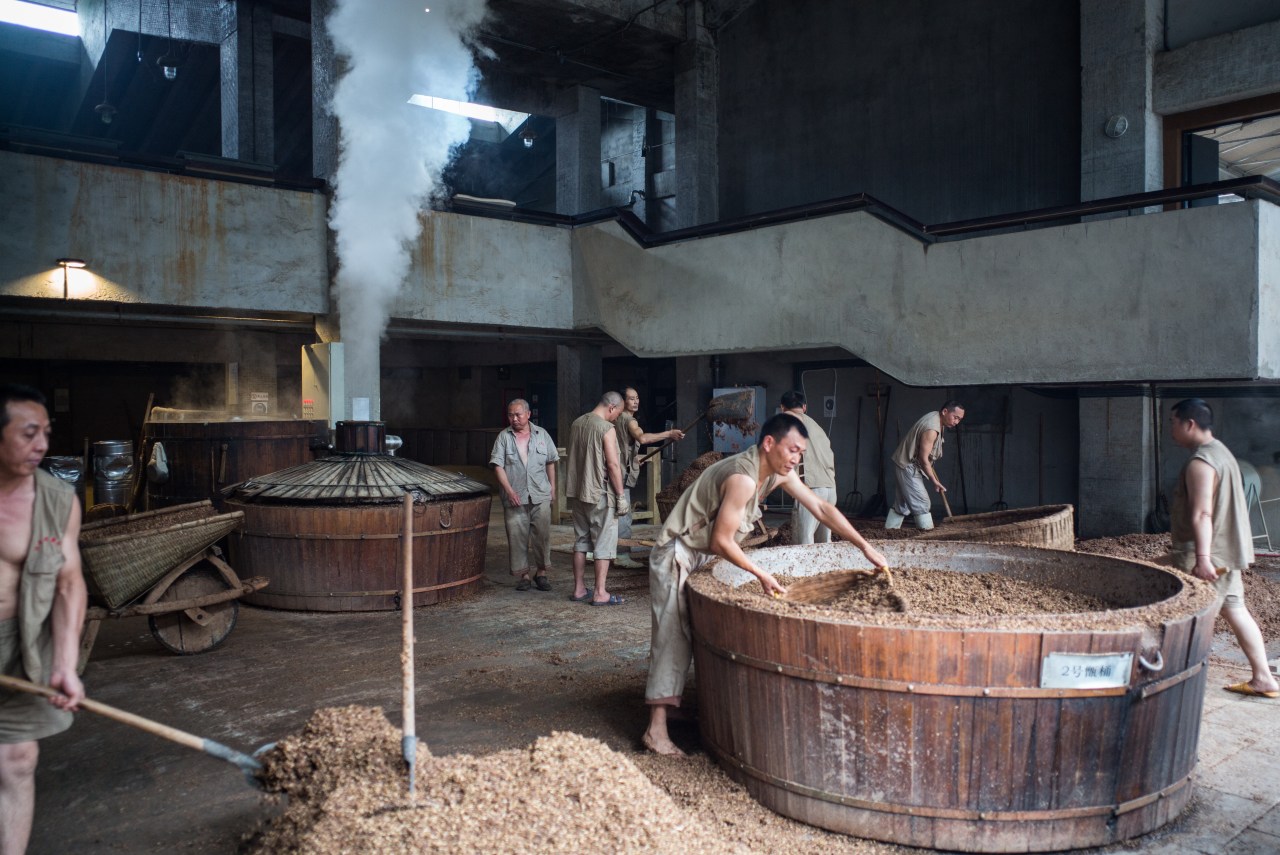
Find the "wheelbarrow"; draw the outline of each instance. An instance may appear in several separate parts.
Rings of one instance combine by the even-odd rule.
[[[80,643],[78,671],[84,670],[103,619],[147,616],[151,633],[161,645],[175,654],[192,655],[214,649],[226,639],[238,621],[238,599],[267,586],[266,576],[242,580],[221,556],[215,542],[243,525],[243,512],[219,514],[209,500],[88,523],[82,527],[79,543],[84,574],[91,598]]]

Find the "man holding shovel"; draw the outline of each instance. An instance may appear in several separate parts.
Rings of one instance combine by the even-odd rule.
[[[640,470],[641,447],[651,443],[682,440],[685,434],[682,430],[674,429],[657,433],[645,433],[635,418],[641,404],[638,390],[628,386],[624,390],[624,408],[615,423],[624,478],[624,492],[630,506],[631,490],[637,483]],[[630,547],[620,546],[614,564],[625,569],[639,569],[643,566],[630,557]],[[631,538],[632,514],[628,513],[619,519],[618,536],[620,540]]]
[[[939,494],[946,494],[946,489],[935,472],[934,465],[941,457],[944,440],[942,434],[943,428],[953,428],[960,423],[966,413],[960,401],[950,400],[939,411],[927,413],[918,420],[900,441],[892,457],[895,466],[896,486],[896,501],[887,514],[885,529],[899,529],[907,515],[913,515],[917,529],[928,530],[934,527],[931,511],[931,502],[925,486],[925,478],[929,480]]]
[[[777,413],[763,424],[757,446],[714,463],[683,493],[665,522],[650,558],[650,587],[652,602],[651,647],[646,699],[651,714],[642,741],[647,749],[665,755],[684,755],[668,736],[667,716],[681,705],[685,679],[692,660],[692,643],[684,585],[690,573],[719,556],[757,577],[766,595],[779,596],[786,592],[771,574],[757,567],[740,545],[762,514],[759,504],[767,494],[780,487],[841,538],[856,545],[876,568],[887,568],[887,560],[860,535],[834,505],[816,496],[801,480],[796,471],[808,444],[806,426],[791,414]]]
[[[48,450],[50,423],[43,396],[32,388],[14,385],[0,386],[0,550],[0,673],[47,684],[58,692],[49,699],[0,689],[0,855],[18,855],[26,850],[34,811],[34,775],[38,758],[38,740],[67,730],[85,691],[76,671],[79,641],[87,600],[78,547],[80,509],[73,490],[38,467]]]

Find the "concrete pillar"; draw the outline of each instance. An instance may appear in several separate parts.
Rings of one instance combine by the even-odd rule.
[[[226,34],[220,46],[222,117],[222,157],[274,165],[274,75],[272,10],[270,6],[244,0],[236,0],[224,8],[228,17]]]
[[[580,86],[564,92],[556,109],[556,212],[564,214],[577,214],[597,209],[602,206],[600,177],[601,163],[601,118],[599,93],[596,89]]]
[[[1163,47],[1163,0],[1080,0],[1081,123],[1081,202],[1160,189],[1162,184],[1161,120],[1152,108],[1154,53]],[[1121,116],[1128,127],[1118,136],[1119,128],[1112,126],[1108,136],[1108,120]]]
[[[718,220],[718,169],[717,136],[718,72],[717,51],[710,34],[704,25],[703,1],[696,0],[686,5],[686,39],[677,50],[675,84],[676,210],[677,226],[683,228]]]
[[[333,9],[335,0],[311,0],[312,95],[313,103],[313,177],[328,181],[337,170],[339,132],[337,119],[332,109],[333,94],[339,72],[333,44],[326,27],[326,22]]]
[[[1080,437],[1079,470],[1079,505],[1077,509],[1080,536],[1086,538],[1118,535],[1145,531],[1146,514],[1153,507],[1154,433],[1150,398],[1143,394],[1124,397],[1086,397],[1079,400]]]
[[[710,399],[713,386],[710,356],[704,355],[677,358],[676,363],[677,386],[676,391],[677,413],[676,422],[680,427],[694,420],[704,409]],[[711,443],[705,421],[695,425],[693,441],[686,440],[676,444],[676,472],[683,472],[695,457],[711,450]]]
[[[567,443],[572,422],[595,406],[603,393],[602,362],[602,348],[597,345],[558,345],[556,350],[557,360],[557,426],[556,441],[562,447]]]

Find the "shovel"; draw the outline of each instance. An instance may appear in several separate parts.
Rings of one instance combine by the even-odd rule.
[[[261,790],[261,783],[257,776],[262,770],[262,764],[252,756],[244,754],[212,740],[203,738],[117,708],[86,698],[78,704],[82,709],[142,730],[232,764],[241,770],[252,784]],[[0,686],[8,689],[51,698],[62,694],[49,687],[42,686],[20,678],[0,675]],[[259,749],[258,753],[273,746],[269,744]]]
[[[681,433],[687,433],[699,422],[705,418],[710,421],[735,425],[744,428],[743,433],[751,433],[746,428],[753,424],[754,411],[753,406],[754,401],[752,389],[742,390],[723,394],[711,399],[706,409],[682,429]],[[677,440],[668,440],[640,459],[637,465],[642,465]]]

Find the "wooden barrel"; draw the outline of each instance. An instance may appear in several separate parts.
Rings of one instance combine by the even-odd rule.
[[[781,814],[831,830],[905,845],[972,852],[1048,851],[1105,845],[1153,830],[1178,815],[1190,797],[1216,603],[1207,585],[1150,564],[1021,546],[910,541],[877,542],[892,566],[1003,574],[1096,595],[1117,604],[1117,612],[1029,618],[851,614],[733,594],[754,578],[721,561],[691,576],[688,587],[703,745],[762,803]],[[847,542],[757,550],[751,557],[768,572],[799,576],[870,567],[859,551]]]
[[[242,577],[266,576],[270,585],[245,599],[248,603],[275,608],[314,611],[361,611],[399,608],[401,542],[404,514],[400,503],[330,505],[308,504],[262,504],[230,499],[226,508],[245,512],[244,530],[229,537],[230,561]],[[430,605],[478,591],[483,583],[483,568],[491,501],[486,494],[414,505],[414,606]]]
[[[327,442],[327,427],[322,420],[246,420],[232,421],[148,421],[145,425],[144,465],[149,458],[156,441],[163,444],[168,463],[169,479],[162,483],[147,480],[147,499],[149,508],[160,508],[208,499],[220,504],[224,488],[248,479],[307,462],[313,459],[312,444]]]
[[[1074,550],[1074,517],[1072,504],[1020,508],[976,514],[961,515],[938,521],[934,529],[920,534],[917,539],[930,540],[957,540],[994,543],[1011,543],[1064,550]]]

